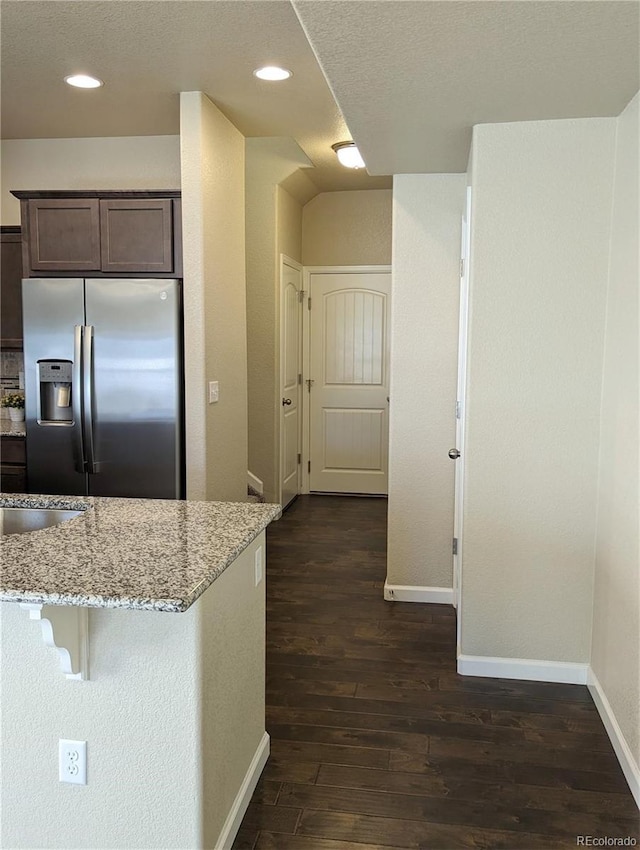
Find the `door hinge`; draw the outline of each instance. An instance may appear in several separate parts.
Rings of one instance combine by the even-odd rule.
[[[308,464],[308,473],[310,473],[311,469],[311,462],[309,459]]]
[[[302,383],[302,375],[300,372],[298,375],[298,379],[297,381],[298,385],[301,385]]]
[[[301,464],[301,453],[298,453],[297,456],[297,463],[300,464]]]
[[[452,551],[453,555],[457,555],[458,553],[458,539],[454,537],[452,543]]]
[[[462,277],[464,276],[464,272],[465,264],[464,258],[463,257],[460,261],[460,277]]]
[[[301,304],[304,300],[305,295],[305,291],[303,290],[299,290],[298,293],[298,299]]]
[[[311,392],[311,388],[314,382],[314,380],[312,379],[308,379],[305,381],[309,393]]]
[[[461,418],[461,403],[460,401],[456,401],[455,410],[455,415],[458,420]]]
[[[311,309],[311,297],[308,297],[307,301],[307,305],[309,312]]]

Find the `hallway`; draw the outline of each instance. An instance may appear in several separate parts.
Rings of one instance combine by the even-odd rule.
[[[586,686],[459,677],[455,665],[455,611],[448,606],[385,602],[382,597],[386,549],[386,500],[303,495],[268,531],[267,574],[267,730],[271,737],[271,755],[234,844],[234,850],[372,850],[480,848],[576,848],[576,835],[640,838],[638,812]]]

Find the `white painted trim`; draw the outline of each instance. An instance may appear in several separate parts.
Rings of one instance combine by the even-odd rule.
[[[302,455],[301,494],[310,494],[310,476],[308,470],[308,465],[310,457],[310,401],[306,383],[310,373],[310,313],[307,308],[306,299],[309,295],[311,274],[309,267],[303,267],[303,290],[305,294],[305,302],[303,306],[302,351],[302,362],[303,384],[301,411],[302,419]]]
[[[392,272],[392,265],[361,265],[357,266],[353,266],[305,266],[304,270],[306,274],[362,274],[373,274],[377,273],[388,274]]]
[[[270,736],[265,732],[252,759],[246,774],[219,836],[214,846],[215,850],[230,850],[237,834],[259,779],[268,759],[270,750]]]
[[[462,675],[473,676],[577,684],[586,685],[589,667],[586,663],[563,662],[513,658],[458,655],[457,664],[457,672]]]
[[[417,602],[424,603],[447,604],[451,605],[454,601],[454,593],[453,588],[394,585],[385,582],[384,589],[384,599],[388,601]]]
[[[306,388],[306,380],[309,376],[310,370],[310,313],[305,304],[303,308],[302,355],[303,390],[302,395],[302,471],[300,493],[305,494],[310,494],[310,476],[308,470],[308,465],[310,458],[310,405],[309,394]],[[360,265],[358,266],[303,266],[303,288],[305,292],[305,302],[307,297],[311,297],[311,274],[392,274],[392,265]],[[391,346],[391,337],[388,342]]]
[[[626,779],[632,794],[640,809],[640,768],[635,760],[604,691],[593,669],[589,666],[588,675],[588,687]]]
[[[455,445],[460,453],[459,459],[455,461],[454,486],[454,526],[453,535],[457,540],[457,554],[452,556],[453,567],[454,605],[457,611],[456,624],[457,646],[463,643],[463,616],[464,530],[464,490],[466,454],[466,403],[469,348],[468,344],[470,319],[469,314],[471,283],[471,235],[472,191],[471,186],[467,186],[465,210],[462,219],[461,246],[461,259],[463,263],[463,274],[460,279],[458,355],[456,405],[460,404],[459,418],[455,421],[456,441]]]
[[[254,475],[248,470],[247,477],[248,486],[252,488],[254,491],[260,495],[264,495],[264,487],[263,482]]]
[[[301,272],[303,271],[303,266],[297,261],[285,254],[281,252],[280,259],[281,265],[285,264]]]

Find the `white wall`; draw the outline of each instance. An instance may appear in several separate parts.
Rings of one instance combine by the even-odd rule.
[[[147,848],[197,846],[200,824],[192,802],[197,799],[201,758],[198,748],[199,693],[184,683],[194,683],[198,665],[196,607],[184,615],[160,615],[155,612],[90,610],[90,682],[70,682],[60,672],[57,651],[44,646],[40,626],[14,603],[2,603],[2,846],[9,848]],[[87,740],[88,782],[86,788],[58,782],[58,739]],[[167,672],[177,674],[172,687],[168,687]],[[175,776],[166,767],[173,762],[178,767]],[[154,800],[166,800],[158,811]]]
[[[393,197],[392,325],[387,580],[388,584],[451,588],[454,479],[454,464],[446,454],[455,442],[455,417],[459,283],[460,229],[466,181],[464,173],[430,175],[395,175]]]
[[[210,100],[200,92],[187,92],[180,95],[185,338],[186,462],[188,499],[246,501],[247,453],[247,380],[244,193],[244,138]],[[206,383],[212,380],[219,381],[219,403],[207,404]]]
[[[640,762],[640,670],[639,615],[640,593],[639,546],[639,456],[638,451],[639,421],[639,301],[638,297],[639,265],[639,159],[640,95],[637,95],[617,121],[614,194],[601,413],[601,446],[599,468],[599,508],[598,512],[591,665],[610,704],[637,766]]]
[[[389,265],[391,261],[391,240],[392,190],[361,190],[319,194],[305,205],[303,211],[303,261],[305,266],[322,265]]]
[[[178,136],[146,136],[139,137],[3,140],[0,144],[1,174],[1,224],[6,225],[20,225],[20,202],[9,193],[12,189],[180,189],[180,141]]]
[[[585,119],[476,126],[473,137],[471,286],[466,434],[462,625],[462,654],[588,663],[590,653],[600,401],[611,202],[615,119]]]

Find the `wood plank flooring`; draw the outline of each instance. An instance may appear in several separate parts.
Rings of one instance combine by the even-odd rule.
[[[233,850],[453,850],[457,848],[576,848],[576,835],[640,839],[638,812],[588,691],[582,686],[461,677],[455,670],[455,611],[447,606],[385,602],[386,500],[308,496],[299,498],[268,532],[267,583],[267,730],[271,736],[271,755],[236,839]]]

